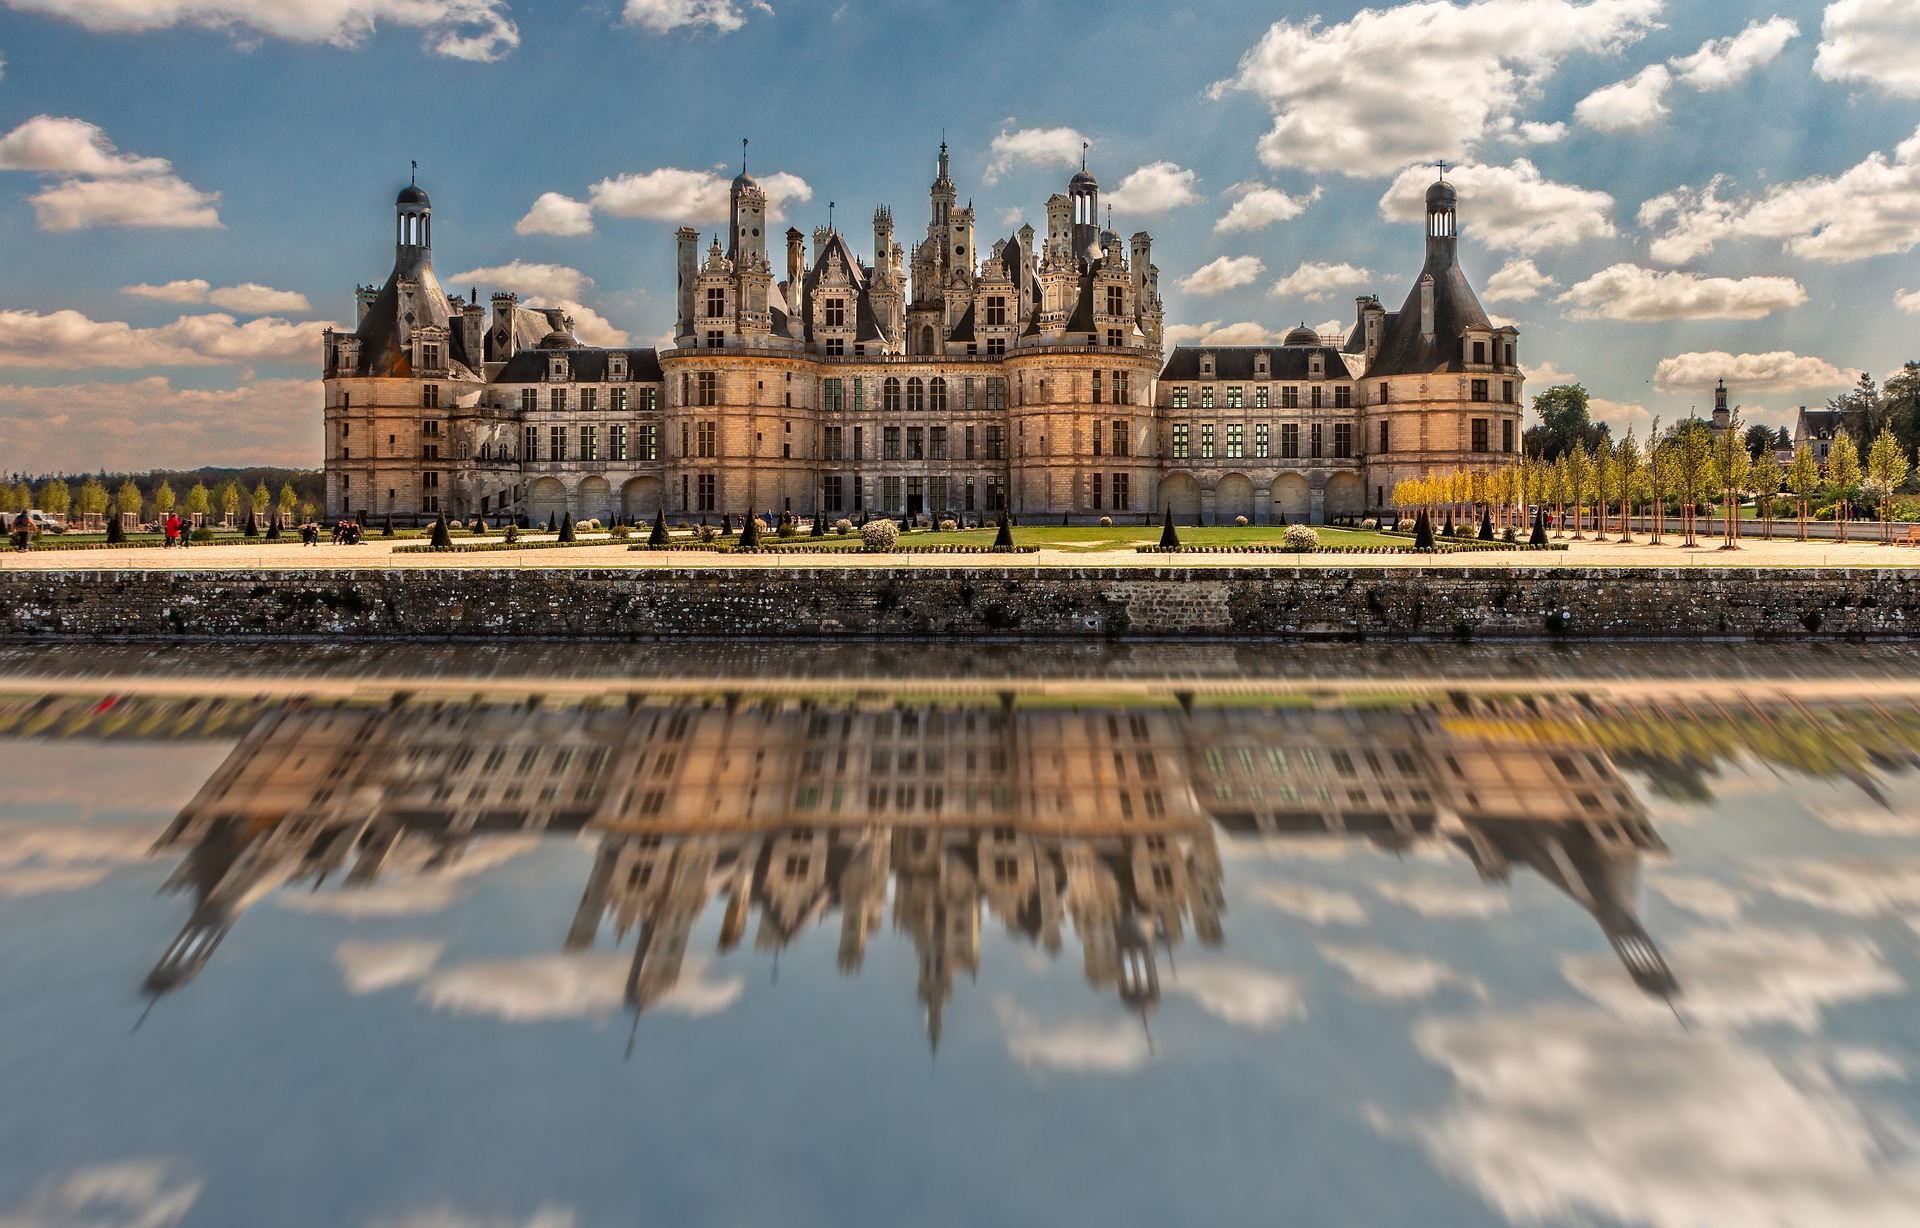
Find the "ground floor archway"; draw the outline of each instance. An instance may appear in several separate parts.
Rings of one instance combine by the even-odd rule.
[[[1288,523],[1306,523],[1309,517],[1310,501],[1309,483],[1303,474],[1289,473],[1281,476],[1273,484],[1271,495],[1273,516],[1276,522],[1283,514]]]
[[[1176,473],[1163,477],[1159,484],[1159,492],[1163,511],[1169,507],[1176,522],[1183,524],[1193,524],[1197,522],[1202,504],[1200,487],[1192,474]]]
[[[1360,516],[1365,511],[1365,490],[1359,478],[1352,473],[1339,473],[1330,478],[1326,486],[1324,507],[1327,518]]]
[[[629,480],[622,486],[621,497],[622,514],[628,520],[634,522],[653,520],[663,503],[664,483],[659,477],[637,477]]]
[[[577,518],[582,520],[593,519],[605,524],[611,520],[613,513],[613,503],[611,486],[603,476],[588,476],[580,482],[576,495]]]
[[[1215,494],[1215,513],[1217,523],[1231,525],[1237,517],[1245,517],[1252,524],[1255,508],[1254,489],[1250,478],[1240,474],[1229,474],[1219,480]]]
[[[568,494],[565,487],[559,480],[551,477],[541,477],[531,483],[528,489],[527,504],[530,524],[543,528],[550,518],[557,523],[569,512]]]

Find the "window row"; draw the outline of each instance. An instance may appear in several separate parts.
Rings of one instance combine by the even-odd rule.
[[[557,425],[546,428],[546,446],[543,453],[541,446],[541,427],[525,426],[523,432],[523,460],[562,462],[572,459],[587,462],[641,462],[659,460],[659,429],[656,423],[633,424],[611,424],[603,431],[601,425],[594,424],[571,427]],[[483,446],[481,459],[489,459]]]
[[[872,480],[833,474],[821,477],[821,508],[828,513],[873,511],[882,514],[911,516],[949,512],[995,512],[1008,508],[1006,477],[998,475],[951,477],[946,475],[922,476],[882,476],[878,481],[878,497],[869,508],[866,491]]]
[[[654,412],[659,409],[659,389],[651,387],[637,389],[615,388],[607,390],[606,407],[611,413]],[[548,411],[558,413],[574,411],[589,413],[599,412],[601,406],[600,389],[579,388],[577,399],[571,396],[567,388],[546,388]],[[519,394],[519,406],[522,413],[535,413],[541,410],[541,388],[522,388]]]
[[[918,377],[910,377],[903,382],[898,376],[877,381],[855,377],[834,377],[821,380],[820,407],[827,413],[862,412],[871,404],[882,411],[899,412],[904,407],[907,412],[945,412],[951,408],[947,379],[936,376],[924,382]],[[970,411],[983,408],[989,411],[1004,411],[1007,407],[1007,385],[1004,377],[970,377],[959,380],[959,409]],[[868,385],[878,382],[878,400],[869,400]],[[712,400],[702,400],[698,404],[714,404]]]
[[[1257,409],[1274,408],[1269,384],[1253,385],[1251,399],[1246,394],[1247,390],[1239,385],[1227,385],[1218,396],[1214,385],[1200,385],[1195,396],[1186,386],[1175,386],[1170,393],[1171,407],[1176,409],[1197,408]],[[1298,385],[1282,385],[1279,389],[1278,408],[1295,409],[1302,407],[1301,390]],[[1330,406],[1334,408],[1352,408],[1352,386],[1341,384],[1332,387]],[[1328,408],[1324,385],[1308,385],[1307,408]]]
[[[1170,458],[1175,459],[1239,459],[1243,457],[1293,459],[1301,458],[1301,423],[1281,423],[1278,428],[1278,451],[1274,451],[1274,436],[1269,423],[1254,423],[1250,452],[1245,423],[1227,423],[1222,433],[1214,423],[1199,423],[1197,451],[1194,444],[1192,425],[1181,423],[1171,426]],[[1350,459],[1355,456],[1353,423],[1331,423],[1332,456],[1337,459]],[[1307,433],[1309,458],[1318,459],[1326,455],[1327,424],[1311,423]]]

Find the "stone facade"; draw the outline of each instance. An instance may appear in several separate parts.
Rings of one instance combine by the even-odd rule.
[[[1351,334],[1335,339],[1298,329],[1274,347],[1178,347],[1163,365],[1163,314],[1149,236],[1100,226],[1098,182],[1083,168],[1048,202],[1045,238],[1027,225],[980,253],[971,207],[960,207],[943,145],[930,191],[927,236],[908,251],[896,240],[891,209],[875,210],[871,264],[833,227],[803,233],[786,231],[783,279],[767,251],[768,197],[745,170],[732,182],[726,243],[686,227],[677,232],[674,346],[662,350],[582,347],[563,312],[525,307],[512,294],[449,300],[432,273],[428,198],[411,185],[397,201],[395,272],[381,289],[362,289],[356,333],[326,335],[326,505],[329,516],[556,519],[736,516],[750,510],[825,516],[1152,515],[1169,506],[1183,520],[1321,521],[1381,507],[1396,481],[1448,468],[1516,461],[1522,399],[1514,328],[1490,323],[1457,265],[1454,190],[1440,183],[1430,192],[1426,268],[1398,314],[1363,296]]]

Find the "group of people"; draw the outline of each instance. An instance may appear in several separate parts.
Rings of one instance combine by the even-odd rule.
[[[184,547],[188,546],[192,529],[191,524],[184,522],[176,513],[170,513],[162,523],[164,538],[163,544],[165,548]]]
[[[335,524],[331,542],[335,545],[361,545],[363,532],[362,527],[358,522],[351,519],[343,518]],[[305,528],[303,525],[303,541],[311,545],[318,545],[318,526],[314,524],[312,536],[310,540],[305,536]]]
[[[16,551],[25,552],[30,550],[34,527],[29,513],[23,510],[11,522],[11,532],[12,546]]]

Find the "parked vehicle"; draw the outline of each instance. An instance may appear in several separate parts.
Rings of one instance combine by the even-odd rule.
[[[41,510],[29,509],[27,513],[36,533],[64,534],[67,530],[65,519]]]

